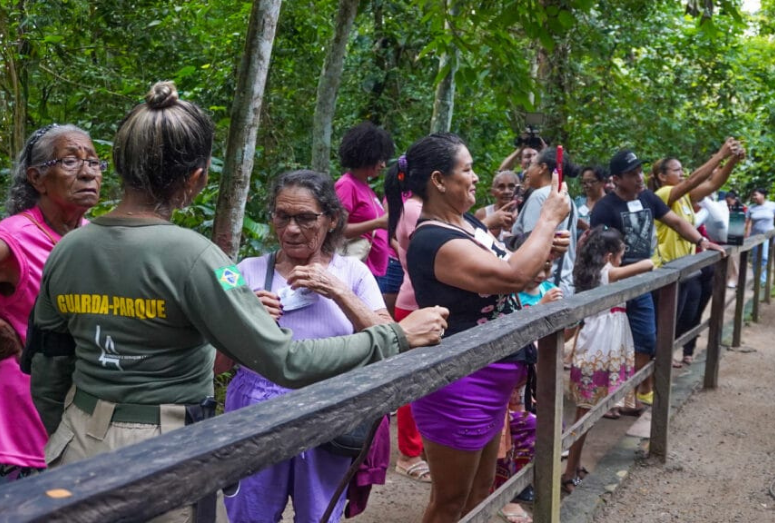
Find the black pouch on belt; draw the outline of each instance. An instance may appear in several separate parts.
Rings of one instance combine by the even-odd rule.
[[[185,425],[189,425],[207,419],[214,417],[217,403],[214,397],[208,396],[199,404],[185,405],[186,413]],[[216,520],[216,512],[217,492],[213,492],[200,499],[194,506],[196,523],[214,523]]]

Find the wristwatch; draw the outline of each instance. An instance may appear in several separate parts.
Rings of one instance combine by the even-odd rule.
[[[708,239],[703,236],[701,236],[696,242],[696,246],[700,246],[703,242],[707,240]]]

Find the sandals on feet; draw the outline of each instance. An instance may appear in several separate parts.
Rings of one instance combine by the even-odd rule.
[[[682,364],[687,365],[691,365],[693,362],[693,356],[691,355],[685,355],[681,361]]]
[[[429,467],[426,461],[421,460],[405,468],[398,464],[396,464],[395,470],[400,475],[402,475],[419,482],[424,483],[431,483],[432,481]]]
[[[620,419],[621,416],[620,411],[618,408],[613,408],[606,412],[603,416],[604,418],[616,420],[616,419]]]
[[[579,483],[589,475],[590,473],[585,467],[581,466],[576,469],[576,477],[579,481]]]
[[[576,487],[580,485],[582,481],[578,476],[571,478],[561,477],[561,489],[564,493],[568,494],[572,494]]]
[[[510,503],[497,512],[497,514],[501,519],[508,523],[532,523],[532,517],[518,504],[514,503]]]

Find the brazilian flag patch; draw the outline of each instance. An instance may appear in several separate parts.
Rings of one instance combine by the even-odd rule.
[[[228,290],[245,285],[245,281],[243,278],[236,265],[219,268],[214,271],[216,278],[224,290]]]

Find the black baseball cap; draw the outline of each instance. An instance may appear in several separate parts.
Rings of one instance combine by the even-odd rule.
[[[626,149],[622,149],[615,154],[610,160],[609,169],[611,175],[620,175],[626,172],[628,172],[642,165],[643,161],[638,158],[633,151]]]

